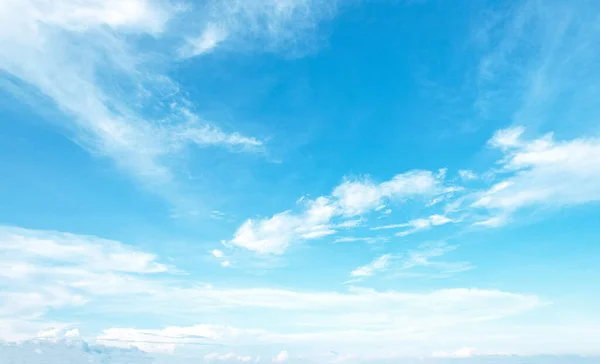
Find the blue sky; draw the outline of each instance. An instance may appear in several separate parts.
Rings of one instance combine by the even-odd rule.
[[[0,214],[0,356],[35,363],[47,359],[100,362],[195,362],[386,363],[400,360],[439,363],[459,359],[467,363],[599,362],[600,348],[599,268],[600,156],[598,85],[600,78],[598,3],[593,1],[416,1],[222,0],[218,1],[86,0],[5,0],[0,12]]]

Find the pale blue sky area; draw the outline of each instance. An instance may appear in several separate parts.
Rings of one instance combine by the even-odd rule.
[[[207,0],[4,0],[0,8],[0,223],[0,357],[28,362],[177,363],[398,363],[600,363],[600,349],[600,139],[599,135],[600,3],[595,1]]]

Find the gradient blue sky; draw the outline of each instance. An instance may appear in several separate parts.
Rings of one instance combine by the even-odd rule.
[[[413,360],[435,363],[458,357],[468,363],[568,363],[597,363],[600,352],[600,145],[598,117],[600,113],[600,1],[578,1],[188,0],[2,0],[0,9],[0,213],[0,356],[36,363],[50,357],[62,360],[201,362],[379,363]]]

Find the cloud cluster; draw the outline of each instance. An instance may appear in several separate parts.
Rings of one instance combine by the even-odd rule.
[[[304,201],[304,210],[300,213],[294,213],[287,211],[276,214],[269,218],[259,219],[250,219],[243,223],[229,243],[236,246],[260,253],[282,254],[293,242],[319,238],[335,233],[337,227],[353,227],[355,219],[338,224],[333,224],[333,218],[352,218],[382,209],[389,201],[399,201],[421,197],[428,197],[446,194],[452,192],[455,188],[443,186],[445,176],[427,171],[411,171],[394,176],[391,180],[377,184],[367,178],[356,180],[346,180],[334,188],[330,196],[322,196],[312,200]],[[442,217],[433,216],[430,220],[432,224],[440,224],[447,221]]]
[[[510,215],[520,209],[536,207],[547,207],[551,208],[588,203],[600,200],[600,166],[596,162],[600,157],[600,140],[592,137],[561,141],[556,141],[551,133],[537,139],[526,139],[522,136],[526,130],[520,126],[498,131],[490,141],[490,146],[501,149],[503,157],[499,162],[501,171],[508,175],[488,189],[477,193],[473,196],[475,200],[470,207],[477,209],[485,209],[491,214],[490,218],[481,222],[483,225],[498,226],[507,222]]]

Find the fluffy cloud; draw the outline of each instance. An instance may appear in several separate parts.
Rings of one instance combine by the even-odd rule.
[[[219,259],[224,257],[224,253],[221,250],[215,249],[211,251],[211,253],[214,257]]]
[[[390,180],[377,184],[368,179],[358,180],[346,180],[334,189],[331,196],[321,196],[316,199],[306,201],[304,211],[297,214],[287,211],[276,214],[269,218],[256,220],[250,219],[244,222],[236,232],[230,244],[260,253],[282,254],[293,242],[318,238],[335,233],[335,228],[344,228],[353,227],[357,220],[347,220],[336,225],[331,221],[335,218],[345,218],[363,215],[378,209],[388,201],[397,201],[422,196],[433,196],[447,193],[454,188],[443,186],[443,175],[436,175],[428,171],[412,171],[397,175]],[[430,218],[429,224],[440,224],[448,222],[444,217],[435,215]]]
[[[600,159],[600,141],[596,138],[582,138],[565,141],[556,141],[551,133],[536,139],[524,139],[525,128],[517,127],[498,131],[490,141],[490,145],[503,151],[504,156],[500,163],[503,172],[510,175],[488,189],[476,194],[472,207],[479,209],[487,209],[493,215],[479,224],[490,226],[499,226],[506,222],[511,213],[519,209],[538,206],[555,207],[580,204],[600,200],[600,165],[594,161]]]
[[[376,184],[368,179],[360,180],[347,180],[335,188],[332,194],[338,201],[341,211],[344,215],[351,216],[360,215],[375,209],[384,204],[385,200],[398,200],[420,195],[434,195],[444,192],[440,184],[444,176],[435,176],[431,171],[412,171],[394,176],[391,180]]]

